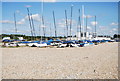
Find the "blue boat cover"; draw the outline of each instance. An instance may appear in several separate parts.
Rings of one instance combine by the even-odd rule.
[[[33,41],[30,43],[39,43],[41,41]]]
[[[19,42],[22,43],[32,43],[27,41],[21,41],[23,42]]]
[[[55,40],[51,39],[49,40],[47,41],[49,42],[53,42]]]
[[[63,44],[72,44],[70,43],[74,44],[74,42],[72,41],[64,41]]]
[[[62,41],[60,39],[56,39],[56,41]]]
[[[6,40],[2,40],[2,42],[12,42],[12,40],[4,39]]]

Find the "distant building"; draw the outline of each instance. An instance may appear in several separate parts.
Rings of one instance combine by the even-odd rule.
[[[76,37],[68,37],[67,40],[71,40],[69,39],[74,40],[111,40],[111,37],[98,37],[96,33],[86,32],[85,32],[83,36],[83,32],[80,33],[79,31],[76,35]]]
[[[18,37],[19,40],[24,40],[23,37]]]
[[[84,32],[78,32],[76,36],[77,36],[78,40],[85,40],[83,39],[89,40],[93,39],[95,36],[93,33],[87,32],[82,33]]]

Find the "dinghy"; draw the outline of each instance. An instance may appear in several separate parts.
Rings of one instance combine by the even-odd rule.
[[[77,44],[72,41],[65,41],[60,45],[57,47],[79,47]]]

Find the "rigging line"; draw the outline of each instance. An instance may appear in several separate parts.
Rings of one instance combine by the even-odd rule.
[[[45,38],[45,30],[44,19],[42,15],[42,22],[43,32]]]
[[[68,24],[67,15],[67,11],[65,9],[65,14],[66,22],[67,34],[67,38],[68,36]]]
[[[29,23],[31,31],[31,34],[33,38],[33,34],[31,21],[29,12],[29,8],[27,8],[28,13]]]
[[[14,17],[15,29],[15,33],[17,33],[17,29],[16,18],[16,14],[14,12]]]
[[[31,15],[31,20],[33,28],[33,32],[34,36],[36,36],[34,24],[34,22],[32,17],[32,13]]]
[[[72,17],[73,5],[71,5],[71,15],[70,26],[70,41],[71,39],[71,34],[72,22]]]

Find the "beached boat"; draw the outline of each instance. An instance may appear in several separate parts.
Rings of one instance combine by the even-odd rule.
[[[57,39],[58,40],[54,40],[50,42],[50,45],[54,46],[58,46],[62,44],[61,40]]]
[[[65,41],[60,45],[57,47],[79,47],[77,44],[72,41]]]
[[[35,46],[40,47],[47,47],[48,46],[47,43],[39,43]]]
[[[11,43],[5,43],[5,46],[8,47],[14,47],[19,46],[18,43],[14,42],[9,42]]]
[[[46,42],[36,41],[32,41],[34,42],[30,42],[28,45],[28,46],[33,47],[47,47],[48,46]]]
[[[18,43],[18,46],[28,46],[24,43]]]
[[[95,44],[93,45],[98,45],[100,42],[100,40],[93,40],[91,41]]]

